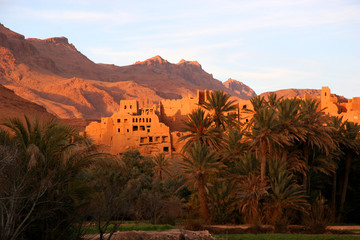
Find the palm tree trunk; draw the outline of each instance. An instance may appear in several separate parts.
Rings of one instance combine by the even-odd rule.
[[[347,190],[349,177],[350,172],[351,168],[352,160],[352,156],[351,152],[348,152],[346,156],[345,173],[344,177],[344,181],[342,190],[341,194],[339,212],[339,219],[340,219],[344,209],[344,205],[345,203]]]
[[[261,162],[261,182],[264,182],[265,181],[266,167],[266,148],[267,148],[265,144],[263,144],[262,147]]]
[[[208,204],[207,198],[205,194],[205,189],[204,180],[202,175],[201,175],[197,177],[198,190],[200,205],[200,209],[201,215],[205,222],[205,223],[209,223],[210,218]]]
[[[304,159],[305,165],[309,168],[309,146],[305,143],[303,150]],[[308,174],[310,170],[310,169],[307,170],[309,171],[305,171],[303,177],[303,186],[306,192],[309,193],[308,188]]]
[[[331,203],[332,215],[333,221],[335,221],[336,213],[336,198],[337,182],[337,175],[336,170],[333,177],[332,192],[332,199]]]

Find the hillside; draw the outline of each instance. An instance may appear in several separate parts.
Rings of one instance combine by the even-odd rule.
[[[121,99],[138,99],[141,106],[149,106],[163,99],[178,99],[190,94],[194,95],[198,89],[221,89],[238,98],[248,99],[256,95],[254,91],[243,83],[233,80],[224,84],[218,80],[214,79],[212,75],[204,71],[198,62],[181,60],[178,64],[171,63],[158,56],[127,66],[118,66],[107,64],[96,64],[81,53],[64,37],[51,38],[42,40],[31,38],[27,39],[23,36],[8,29],[0,24],[0,84],[12,90],[18,95],[28,100],[45,107],[47,111],[61,118],[98,118],[110,115],[117,110]]]
[[[37,117],[39,119],[47,119],[54,118],[54,116],[48,113],[45,108],[41,106],[26,100],[16,95],[13,91],[8,89],[1,85],[0,86],[0,122],[7,118],[14,117],[23,118],[25,114],[31,118]]]

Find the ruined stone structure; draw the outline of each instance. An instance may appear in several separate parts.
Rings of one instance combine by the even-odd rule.
[[[190,96],[177,100],[162,100],[159,104],[149,108],[139,109],[137,100],[120,100],[120,110],[107,118],[101,118],[101,122],[92,122],[86,127],[85,134],[93,139],[95,143],[101,145],[104,151],[114,154],[120,154],[129,149],[137,149],[143,154],[147,154],[164,153],[169,155],[179,153],[185,143],[177,140],[185,134],[182,129],[183,127],[183,121],[187,119],[187,115],[197,108],[202,103],[207,100],[210,91],[202,91],[198,90],[196,96]],[[330,93],[329,87],[323,87],[321,93],[321,108],[326,108],[324,111],[332,116],[343,116],[344,120],[360,123],[360,99],[359,97],[348,100]],[[238,99],[237,102],[238,107],[235,113],[239,115],[239,122],[248,122],[252,116],[247,110],[252,108],[250,101]]]
[[[104,151],[114,154],[119,154],[124,152],[129,149],[137,149],[143,154],[152,154],[159,153],[172,154],[180,152],[184,143],[177,140],[185,134],[182,129],[183,125],[183,121],[187,119],[187,115],[197,108],[202,102],[206,101],[210,91],[207,90],[203,91],[198,90],[196,97],[190,96],[177,100],[163,100],[157,105],[155,105],[151,108],[139,109],[137,100],[120,100],[120,108],[118,112],[107,118],[101,118],[101,122],[93,122],[88,125],[85,130],[85,134],[94,140],[96,144],[99,144]],[[243,121],[247,121],[251,117],[245,110],[251,107],[250,100],[238,100],[239,107],[236,113],[240,115]]]
[[[351,99],[346,99],[343,97],[338,96],[334,94],[331,94],[330,89],[327,87],[322,87],[321,94],[321,108],[323,109],[325,108],[324,112],[330,115],[331,116],[336,116],[343,117],[343,120],[346,120],[360,124],[360,97],[355,97]]]
[[[96,144],[100,145],[104,151],[114,154],[122,153],[129,149],[138,149],[143,154],[149,154],[160,153],[171,154],[171,143],[169,127],[160,121],[157,113],[156,106],[149,108],[139,109],[137,100],[120,100],[120,108],[118,112],[107,118],[101,118],[101,122],[93,122],[88,125],[85,130],[85,134],[94,140]]]

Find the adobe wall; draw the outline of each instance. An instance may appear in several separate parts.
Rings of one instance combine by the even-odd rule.
[[[339,98],[335,95],[331,93],[329,88],[327,87],[322,87],[321,94],[321,108],[323,109],[325,108],[324,112],[330,115],[331,116],[337,116],[341,117],[342,116],[344,121],[346,120],[354,122],[360,124],[360,97],[355,97],[349,100],[343,98]]]

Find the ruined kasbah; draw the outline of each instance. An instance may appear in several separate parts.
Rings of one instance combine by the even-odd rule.
[[[184,143],[177,140],[185,133],[182,131],[183,121],[187,119],[187,115],[197,108],[202,102],[206,101],[210,91],[206,90],[198,90],[196,97],[190,96],[177,100],[163,100],[149,108],[139,108],[137,100],[121,100],[119,110],[110,117],[101,118],[101,122],[92,122],[86,127],[85,132],[86,136],[92,138],[94,143],[100,146],[103,151],[113,154],[120,154],[130,149],[136,149],[146,155],[151,154],[164,153],[167,155],[175,155],[180,153]],[[331,93],[329,87],[322,87],[320,101],[321,109],[326,109],[323,111],[331,116],[342,116],[344,120],[355,122],[360,124],[360,97],[350,99],[346,99]],[[252,117],[246,109],[253,109],[250,100],[240,100],[237,100],[238,107],[237,112],[239,121],[247,122]],[[305,99],[311,96],[304,96]]]

